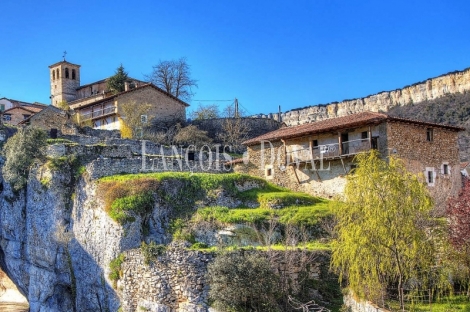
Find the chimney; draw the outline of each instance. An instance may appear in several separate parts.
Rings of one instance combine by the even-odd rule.
[[[129,82],[126,81],[124,84],[124,91],[128,91],[129,89]]]

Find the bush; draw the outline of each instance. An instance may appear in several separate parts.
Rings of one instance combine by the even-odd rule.
[[[144,264],[148,265],[158,259],[156,258],[161,255],[166,251],[166,247],[165,246],[160,244],[156,244],[155,242],[151,242],[148,244],[142,241],[141,246],[141,251],[144,258]]]
[[[113,286],[116,287],[116,283],[119,278],[120,278],[122,273],[121,268],[122,263],[124,262],[125,258],[124,254],[122,253],[116,258],[110,262],[109,266],[110,270],[109,277],[112,282],[113,280]]]
[[[140,194],[132,195],[116,199],[112,204],[109,212],[109,216],[118,223],[123,224],[127,222],[133,222],[135,219],[133,214],[139,214],[148,212],[152,210],[154,204],[154,200],[153,196],[151,192],[147,192]]]
[[[208,245],[202,242],[197,242],[193,244],[190,248],[190,249],[197,250],[204,249],[208,249],[209,247]]]
[[[248,253],[243,251],[221,254],[208,267],[208,279],[211,286],[209,294],[210,298],[214,301],[214,306],[223,311],[279,311],[276,301],[276,295],[277,277],[271,269],[268,261],[264,258],[255,253]]]
[[[47,135],[44,131],[34,128],[25,128],[20,130],[6,142],[3,149],[3,153],[6,158],[5,164],[3,168],[3,173],[5,180],[11,184],[14,191],[18,191],[26,185],[28,179],[30,166],[32,165],[35,159],[44,160],[44,153],[43,148],[46,144]]]
[[[127,183],[117,180],[111,180],[101,181],[98,188],[98,192],[104,200],[104,204],[105,210],[112,219],[121,224],[135,220],[133,214],[143,214],[149,212],[153,209],[154,202],[153,193],[158,189],[159,183],[157,180],[150,178],[142,177],[132,181],[132,183]]]

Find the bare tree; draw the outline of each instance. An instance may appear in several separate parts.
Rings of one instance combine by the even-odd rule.
[[[197,87],[197,80],[191,79],[190,67],[186,61],[186,58],[181,58],[177,60],[160,61],[157,65],[153,66],[153,70],[151,74],[147,75],[146,77],[150,82],[181,100],[190,100],[194,93],[192,90],[193,87]]]
[[[191,119],[196,120],[200,120],[218,118],[220,117],[219,109],[217,105],[216,104],[206,105],[199,104],[197,108],[193,110],[190,114]]]
[[[222,122],[222,132],[218,134],[218,138],[226,145],[231,146],[233,152],[240,153],[244,151],[245,147],[241,143],[248,139],[248,135],[251,129],[251,128],[246,118],[242,118],[247,114],[244,110],[240,110],[239,108],[234,105],[228,105],[223,111],[223,115],[225,118]]]

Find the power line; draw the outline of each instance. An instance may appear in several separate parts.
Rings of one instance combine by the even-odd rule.
[[[234,101],[232,100],[192,100],[195,102],[209,101],[213,102],[217,102],[230,101]]]

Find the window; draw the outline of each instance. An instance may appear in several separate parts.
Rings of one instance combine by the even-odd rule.
[[[313,147],[317,147],[318,145],[318,140],[313,140]]]
[[[147,123],[147,115],[141,115],[141,123]]]
[[[370,136],[368,136],[368,131],[365,131],[361,133],[361,137],[362,139],[366,139]]]
[[[450,168],[448,164],[449,163],[443,163],[441,169],[442,174],[445,175],[449,175],[450,173]]]
[[[53,81],[54,79],[55,81],[55,70],[52,70]]]
[[[436,173],[435,172],[434,167],[426,167],[425,172],[425,178],[428,185],[429,186],[434,186],[436,177]]]
[[[56,71],[56,75],[58,80],[60,77],[59,70],[57,67]]]
[[[72,69],[72,80],[75,80],[76,78],[76,73],[75,69]]]
[[[32,115],[28,114],[23,114],[23,119],[26,119],[30,117]]]
[[[5,104],[0,104],[0,111],[4,111],[5,109]]]
[[[273,166],[271,165],[267,165],[265,168],[265,175],[266,179],[272,179],[273,177]]]
[[[69,77],[69,72],[68,68],[65,68],[65,78],[68,79]]]
[[[427,137],[426,137],[428,142],[432,142],[433,140],[433,130],[432,128],[428,128],[427,131]]]
[[[433,172],[431,171],[426,172],[428,173],[428,181],[426,181],[430,184],[432,184],[434,182],[433,177]]]
[[[3,116],[3,120],[6,121],[11,121],[11,115],[9,114],[4,114]]]

